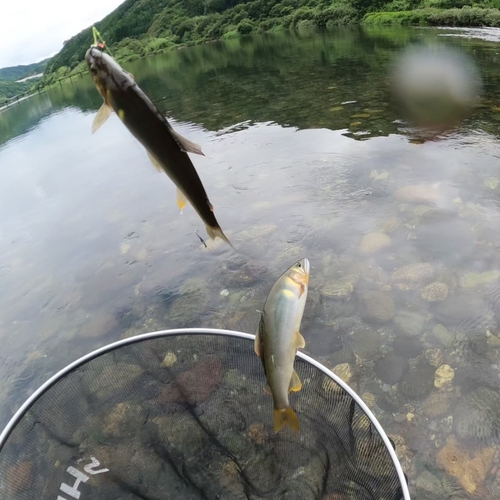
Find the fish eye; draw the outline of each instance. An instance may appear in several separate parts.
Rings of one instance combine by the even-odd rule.
[[[301,268],[299,267],[301,267],[301,263],[299,261],[297,264],[297,267]]]

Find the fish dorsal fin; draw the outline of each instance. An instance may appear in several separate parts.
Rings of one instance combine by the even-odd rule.
[[[112,112],[112,108],[108,104],[104,103],[98,111],[92,123],[91,130],[92,133],[96,132],[107,120]]]
[[[261,315],[261,316],[256,334],[254,344],[254,350],[257,355],[262,358],[263,354],[262,349],[262,333],[264,325],[263,324],[264,319],[263,318],[263,312],[258,311]]]
[[[297,392],[301,390],[302,386],[301,380],[296,372],[297,371],[293,371],[292,377],[290,382],[289,391],[290,392]]]
[[[178,207],[182,214],[182,211],[185,207],[187,203],[187,199],[183,192],[178,188],[177,187],[176,202]]]
[[[155,158],[148,152],[147,153],[149,158],[155,169],[159,172],[164,172],[162,168]]]
[[[302,348],[304,348],[306,344],[304,339],[300,332],[296,331],[295,333],[294,340],[294,344],[297,349]]]
[[[184,152],[188,152],[197,154],[205,156],[201,149],[201,146],[185,138],[176,132],[172,129],[171,131],[174,138]]]
[[[260,331],[260,327],[257,331],[255,338],[254,345],[254,350],[256,354],[260,357],[261,357],[261,350]]]

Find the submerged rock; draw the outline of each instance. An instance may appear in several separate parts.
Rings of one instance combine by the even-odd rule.
[[[374,323],[383,324],[393,320],[395,313],[395,306],[392,292],[388,291],[371,290],[360,291],[359,295],[361,302],[361,306],[360,315],[363,320],[369,323]]]
[[[242,287],[247,287],[252,286],[259,282],[266,277],[267,270],[265,267],[254,264],[237,262],[227,266],[227,270],[223,277],[225,284],[232,288],[239,289]],[[292,261],[304,252],[300,251],[297,254],[286,259],[286,261]]]
[[[386,393],[378,396],[377,399],[377,404],[380,408],[386,412],[391,413],[397,413],[399,410],[399,403],[396,396]]]
[[[161,364],[161,366],[168,368],[173,366],[177,361],[177,356],[172,352],[167,352]]]
[[[460,278],[460,286],[464,288],[470,288],[482,285],[491,284],[500,280],[500,270],[488,270],[490,271],[482,272],[468,273]]]
[[[448,287],[445,283],[437,282],[433,282],[420,290],[420,294],[423,299],[429,302],[436,302],[441,301],[446,299],[448,295]]]
[[[414,290],[431,282],[435,273],[433,266],[429,263],[415,263],[403,267],[394,272],[392,276],[392,279],[396,288],[405,291],[410,290]]]
[[[400,381],[403,376],[409,371],[409,364],[407,360],[394,354],[389,354],[375,362],[374,370],[377,377],[383,382],[389,385],[393,385]]]
[[[376,404],[376,398],[373,394],[368,392],[364,392],[361,396],[362,399],[366,404],[369,408],[373,408]]]
[[[414,214],[415,216],[420,218],[431,217],[438,214],[439,210],[435,207],[424,205],[419,205],[414,209]]]
[[[429,349],[425,351],[425,356],[429,363],[430,364],[436,368],[442,365],[444,360],[444,356],[442,351],[438,348],[432,348],[434,349]]]
[[[438,321],[449,327],[456,327],[464,331],[476,330],[488,326],[493,318],[494,314],[489,309],[484,299],[475,293],[466,292],[450,296],[444,301],[440,302],[435,305],[435,315]]]
[[[393,217],[391,218],[386,220],[381,223],[379,227],[382,232],[389,233],[389,234],[393,232],[400,226],[401,222],[397,217]]]
[[[234,238],[236,240],[240,240],[245,242],[259,240],[265,241],[264,240],[277,230],[277,225],[266,225],[254,226],[247,230],[241,231],[236,234]]]
[[[224,383],[227,385],[231,393],[234,394],[243,389],[248,383],[246,378],[243,373],[236,369],[230,369],[226,371],[226,372],[223,378]]]
[[[203,292],[199,292],[187,293],[182,295],[173,302],[165,316],[165,320],[174,327],[185,327],[194,324],[198,321],[200,315],[204,310],[208,303],[209,293],[205,291]]]
[[[447,473],[455,477],[466,491],[471,495],[478,494],[484,490],[483,482],[491,468],[495,452],[495,448],[485,448],[473,451],[468,448],[462,448],[459,444],[454,436],[450,436],[447,441],[445,446],[439,450],[436,461],[439,467],[443,468]]]
[[[120,438],[131,435],[144,424],[144,414],[142,408],[138,405],[128,402],[124,402],[116,405],[112,409],[105,417],[102,431],[105,435]]]
[[[394,321],[395,326],[398,332],[402,335],[406,337],[415,337],[419,335],[422,331],[423,327],[425,323],[425,318],[420,314],[415,312],[407,311],[401,311],[395,316]]]
[[[182,295],[198,293],[207,291],[207,283],[204,279],[197,277],[191,278],[186,280],[179,288],[179,294]]]
[[[406,399],[415,400],[419,400],[425,398],[432,392],[434,377],[434,368],[425,361],[421,359],[415,368],[404,376],[400,384],[400,392]]]
[[[257,444],[261,445],[267,442],[269,438],[265,425],[262,423],[254,423],[249,426],[248,433],[250,439]]]
[[[290,498],[290,500],[314,500],[320,497],[324,482],[324,457],[317,455],[313,455],[305,462],[295,470],[293,474],[287,482],[286,490],[282,494],[277,493],[276,498]],[[289,492],[295,492],[290,496]],[[263,463],[267,462],[263,459]]]
[[[114,364],[116,365],[106,367],[89,385],[89,391],[96,397],[101,400],[110,400],[115,395],[121,391],[130,387],[138,378],[143,372],[142,368],[135,364],[121,363]]]
[[[30,489],[35,478],[33,471],[33,466],[31,462],[27,461],[23,461],[8,467],[4,479],[7,492],[12,495],[12,498],[19,498],[24,497],[23,491]]]
[[[370,173],[370,179],[372,179],[376,181],[382,181],[389,178],[390,177],[389,172],[380,172],[380,175],[376,170],[372,170]]]
[[[454,377],[454,370],[449,365],[445,364],[439,367],[435,372],[434,382],[434,386],[438,388],[442,388],[450,385]]]
[[[500,437],[500,393],[484,387],[476,390],[465,396],[460,399],[454,412],[453,427],[456,435],[462,439],[470,439],[474,441],[485,442],[498,442]]]
[[[364,360],[369,360],[379,355],[381,342],[380,335],[374,328],[371,327],[357,328],[352,334],[352,348],[354,352]]]
[[[495,176],[488,178],[483,181],[483,185],[488,188],[494,190],[500,185],[500,178],[499,178]]]
[[[424,471],[419,475],[415,481],[415,488],[422,491],[426,495],[425,498],[438,499],[444,498],[445,490],[441,482],[438,478],[428,471]]]
[[[82,326],[80,330],[80,335],[84,337],[89,337],[93,338],[97,337],[104,336],[116,327],[118,323],[114,315],[106,311],[100,311],[100,312],[93,314]]]
[[[435,203],[439,200],[440,192],[438,185],[434,184],[423,184],[419,185],[410,185],[399,187],[396,191],[395,196],[398,201],[418,203]]]
[[[347,348],[343,348],[334,352],[332,355],[328,357],[328,364],[331,366],[335,366],[339,364],[345,363],[354,364],[356,363],[356,356],[351,349]]]
[[[444,325],[438,324],[433,327],[432,333],[435,339],[439,341],[442,345],[448,348],[451,348],[454,342],[455,337]]]
[[[331,371],[346,383],[349,384],[351,381],[353,377],[353,372],[351,367],[349,363],[343,363],[336,366]]]
[[[321,294],[324,296],[334,298],[345,298],[351,295],[354,289],[353,284],[349,281],[345,280],[341,280],[337,281],[329,281],[321,290]]]
[[[487,345],[493,348],[499,348],[500,346],[500,337],[492,334],[487,336]]]
[[[219,474],[220,479],[220,483],[227,491],[231,496],[231,497],[236,499],[245,498],[245,486],[241,479],[241,475],[240,470],[238,466],[234,460],[227,460],[223,465]]]
[[[414,338],[407,338],[397,337],[393,343],[393,347],[394,353],[398,355],[408,359],[412,359],[417,357],[421,354],[423,350],[422,343],[418,339]]]
[[[457,263],[467,256],[472,256],[476,250],[476,237],[465,222],[456,218],[448,218],[441,220],[434,220],[428,224],[420,225],[416,228],[416,236],[415,245],[424,259],[438,260],[449,266]]]
[[[168,444],[183,454],[191,459],[205,447],[207,446],[208,437],[202,426],[197,423],[196,420],[187,414],[177,415],[161,416],[153,418],[153,423],[156,424],[160,442]]]
[[[422,410],[425,416],[429,418],[433,419],[446,416],[450,414],[451,408],[453,402],[454,396],[451,392],[444,393],[440,392],[434,392],[426,399],[422,406]]]
[[[338,322],[330,322],[326,324],[319,320],[314,319],[306,324],[304,320],[302,329],[314,332],[314,341],[309,341],[306,334],[306,350],[314,357],[322,357],[329,356],[340,351],[343,351],[344,342],[342,338],[345,333],[342,323],[342,319],[339,319]],[[339,360],[335,364],[349,360],[347,359],[337,359]]]
[[[193,368],[178,375],[175,381],[165,386],[161,393],[160,399],[165,402],[182,402],[199,403],[205,401],[212,393],[216,388],[222,379],[223,373],[223,366],[220,360],[213,356],[207,356],[196,364]]]
[[[372,233],[365,235],[362,239],[359,247],[359,251],[364,254],[371,254],[389,246],[391,244],[391,240],[389,236],[382,232],[380,233]]]

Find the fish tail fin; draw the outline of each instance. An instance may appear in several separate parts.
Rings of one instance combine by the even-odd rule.
[[[224,234],[222,230],[219,226],[213,226],[215,227],[209,226],[207,223],[206,228],[206,230],[208,234],[211,239],[216,239],[214,238],[219,237],[222,239],[226,242],[234,249],[234,247],[229,240]]]
[[[274,431],[279,432],[285,425],[289,425],[292,429],[298,432],[299,430],[299,422],[296,414],[291,407],[289,407],[282,409],[274,409]]]

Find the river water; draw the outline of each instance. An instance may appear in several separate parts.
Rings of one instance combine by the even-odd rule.
[[[178,327],[218,327],[255,333],[259,310],[275,279],[297,259],[307,255],[312,265],[309,295],[302,326],[308,353],[343,376],[366,401],[395,443],[415,498],[463,498],[486,491],[500,497],[500,477],[497,473],[500,414],[500,151],[499,142],[500,108],[499,30],[382,29],[366,31],[354,28],[322,33],[277,34],[208,44],[124,64],[180,133],[202,146],[205,156],[192,157],[220,223],[237,251],[219,241],[203,246],[195,231],[205,237],[204,226],[191,207],[178,214],[173,183],[151,166],[145,152],[114,114],[96,134],[90,132],[92,120],[102,101],[89,77],[77,78],[0,111],[0,427],[42,382],[73,360],[105,344],[140,333]],[[432,42],[458,47],[475,58],[485,83],[481,103],[470,118],[435,140],[423,140],[404,120],[399,106],[391,98],[387,76],[394,57],[411,42]]]

